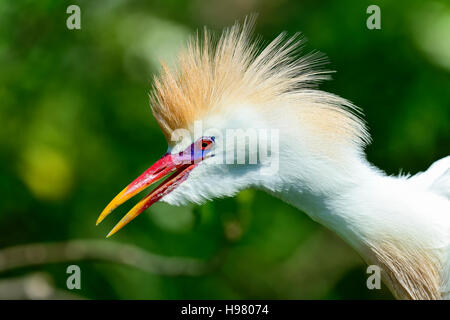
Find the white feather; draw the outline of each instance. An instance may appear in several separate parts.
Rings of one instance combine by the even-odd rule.
[[[340,144],[332,139],[317,136],[317,129],[302,123],[297,114],[303,110],[297,106],[289,105],[266,109],[266,113],[257,112],[248,105],[232,109],[241,111],[226,116],[205,118],[204,122],[208,127],[220,128],[224,133],[227,128],[277,128],[280,132],[279,172],[272,175],[264,175],[260,173],[267,164],[243,165],[212,164],[211,158],[206,160],[193,170],[189,178],[162,201],[178,205],[188,202],[202,203],[213,198],[232,196],[241,190],[252,187],[265,190],[304,211],[313,219],[333,230],[349,243],[370,263],[381,264],[388,274],[385,280],[398,298],[445,298],[449,296],[450,214],[450,202],[443,192],[447,182],[447,168],[450,157],[438,161],[425,172],[410,178],[388,176],[367,162],[361,152],[351,144]],[[183,149],[185,145],[174,147],[174,152]],[[389,259],[397,259],[405,265],[399,265]],[[389,279],[389,274],[397,279]]]
[[[192,171],[188,179],[162,200],[178,206],[187,202],[201,203],[214,198],[231,196],[246,188],[258,188],[263,189],[306,212],[310,217],[336,232],[349,243],[370,263],[379,264],[384,270],[384,280],[398,298],[427,299],[449,298],[450,284],[450,156],[433,164],[426,172],[410,177],[390,177],[366,161],[363,149],[370,139],[363,121],[356,114],[358,110],[353,104],[337,96],[315,89],[313,84],[324,79],[326,73],[316,69],[319,60],[317,54],[295,60],[295,50],[300,43],[293,38],[284,41],[282,36],[277,38],[258,55],[257,43],[251,42],[249,22],[241,28],[237,25],[225,31],[213,47],[210,35],[206,33],[203,45],[196,38],[180,56],[178,69],[171,71],[166,68],[156,81],[152,104],[154,114],[168,139],[174,130],[180,128],[192,130],[194,120],[201,120],[205,130],[217,128],[215,148],[224,148],[228,142],[223,139],[227,128],[260,128],[279,130],[279,170],[272,175],[262,174],[271,163],[261,162],[256,165],[236,165],[214,164],[212,158],[203,161]],[[202,135],[194,133],[193,139],[174,145],[169,141],[173,153],[183,150]]]

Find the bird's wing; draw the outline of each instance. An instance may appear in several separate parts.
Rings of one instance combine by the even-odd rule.
[[[450,201],[450,168],[448,168],[442,175],[437,178],[431,186],[431,189],[435,192],[449,199]]]
[[[413,176],[409,179],[411,182],[416,184],[450,200],[450,156],[447,156],[433,163],[425,172],[421,172]]]
[[[421,188],[423,188],[448,200],[450,200],[450,156],[447,156],[433,163],[425,172],[421,172],[413,176],[409,180],[410,182],[415,184]],[[445,256],[446,254],[444,272],[443,270],[441,289],[443,299],[450,299],[450,229],[449,235],[447,247],[441,248]],[[449,201],[448,212],[450,215],[450,203]]]

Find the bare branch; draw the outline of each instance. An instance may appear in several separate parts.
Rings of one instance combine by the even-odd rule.
[[[197,259],[177,257],[166,257],[154,254],[135,246],[111,241],[101,240],[72,240],[72,241],[49,243],[36,243],[10,247],[0,250],[0,272],[3,272],[18,268],[41,265],[52,263],[68,262],[86,260],[96,260],[122,264],[137,268],[143,271],[159,275],[176,276],[181,275],[196,276],[206,273],[216,266],[219,261],[218,257],[205,262]]]

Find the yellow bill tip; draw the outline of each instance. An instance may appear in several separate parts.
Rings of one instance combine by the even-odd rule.
[[[115,232],[116,234],[116,231],[112,230],[106,235],[106,239],[107,238],[111,237]]]
[[[99,216],[97,220],[96,221],[96,225],[98,225],[111,213],[113,209],[111,209],[111,202],[102,212]]]
[[[105,238],[108,238],[116,233],[126,225],[134,219],[141,213],[145,210],[147,202],[151,199],[153,194],[151,193],[145,197],[130,210],[114,227],[108,234]]]
[[[129,219],[124,219],[128,216],[126,216],[123,218],[117,223],[111,231],[107,234],[106,238],[108,238],[116,233],[126,225],[129,221],[126,221]]]
[[[128,187],[127,187],[118,194],[104,209],[99,216],[96,222],[96,225],[98,225],[115,209],[124,202],[129,199],[131,195],[129,196],[123,197],[124,193],[127,191]]]

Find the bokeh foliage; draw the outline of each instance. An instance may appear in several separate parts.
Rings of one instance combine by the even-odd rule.
[[[263,298],[290,299],[391,298],[387,290],[367,291],[364,263],[347,244],[297,210],[262,192],[247,190],[232,199],[224,199],[203,205],[177,208],[158,203],[110,240],[101,240],[132,204],[125,205],[100,226],[94,227],[97,215],[114,195],[166,151],[166,142],[151,114],[148,99],[152,76],[158,69],[159,59],[170,60],[189,35],[206,24],[217,31],[252,12],[259,12],[256,30],[267,42],[283,30],[291,34],[301,31],[309,40],[305,51],[316,49],[327,54],[331,62],[328,67],[337,71],[333,81],[322,84],[323,89],[343,96],[364,109],[374,142],[367,150],[369,160],[390,174],[423,171],[434,161],[450,153],[450,4],[444,0],[423,1],[411,0],[381,1],[211,0],[127,1],[123,0],[81,1],[6,1],[0,1],[0,193],[0,298],[73,298],[104,299]],[[82,290],[66,291],[66,267],[73,262],[81,266],[82,272]],[[78,3],[82,13],[82,30],[66,29],[66,7]],[[368,30],[366,9],[371,3],[381,6],[382,30]],[[115,244],[142,248],[138,253],[124,248],[123,260],[101,251]],[[187,272],[192,259],[202,265],[192,273]],[[50,244],[55,242],[64,246],[54,252]],[[158,261],[145,256],[146,251]]]

